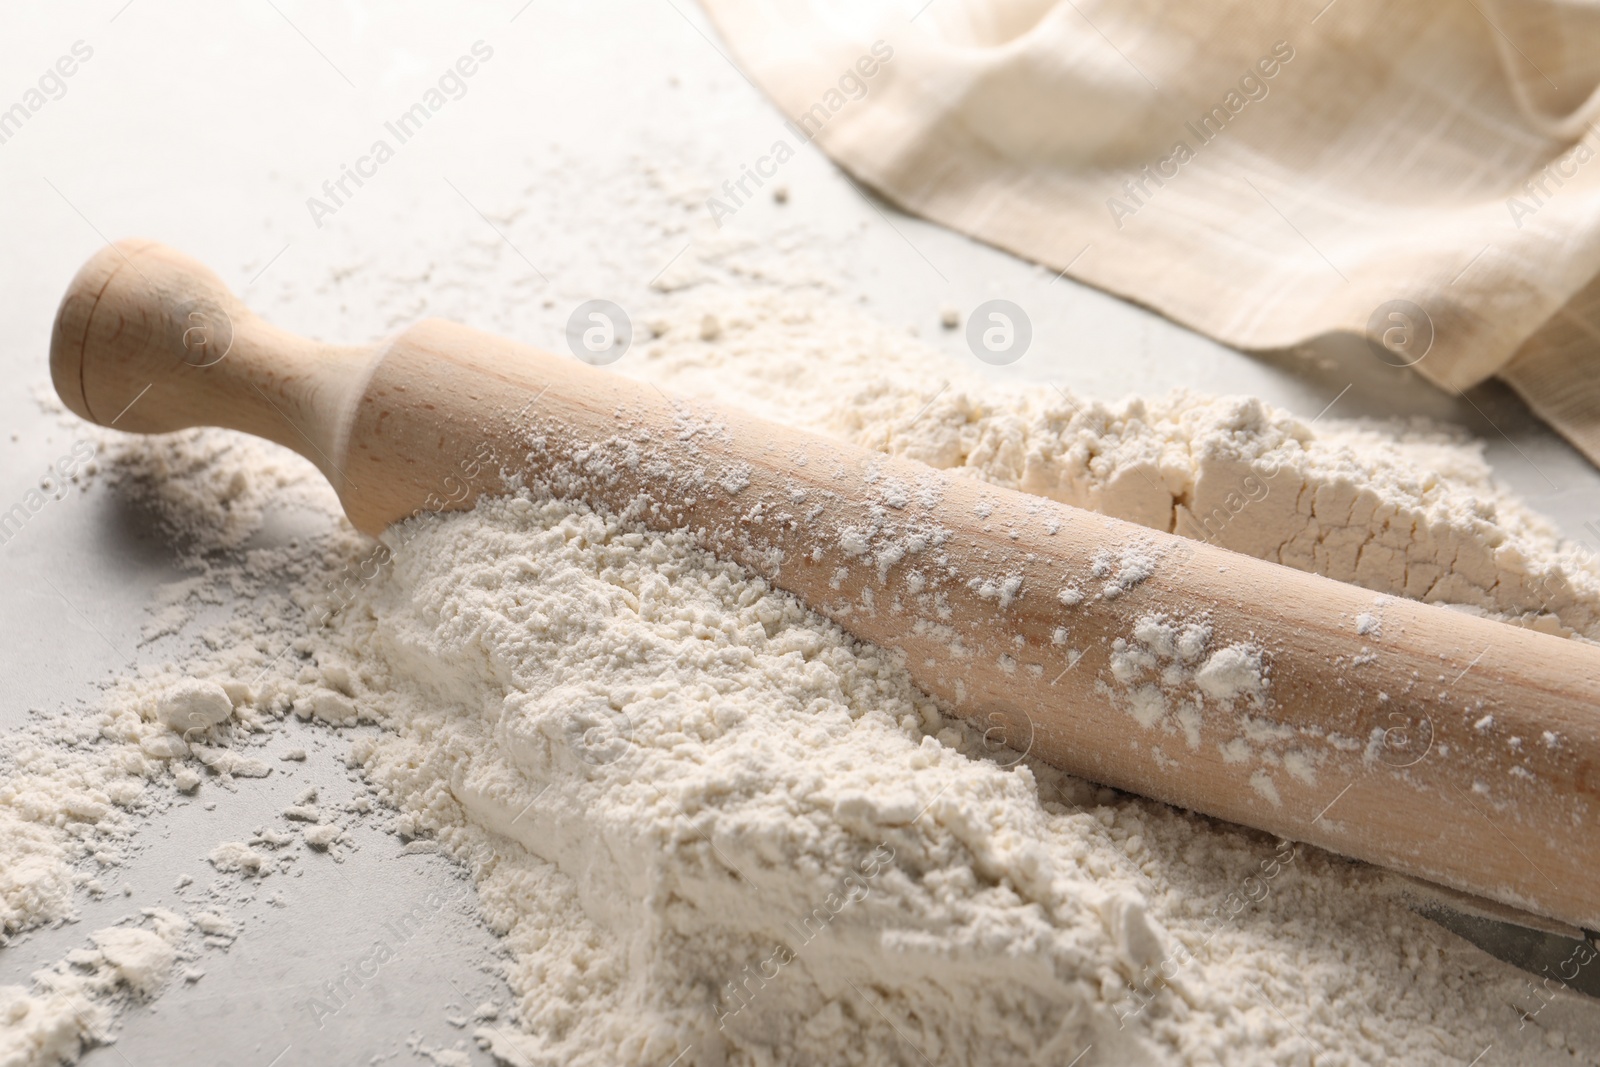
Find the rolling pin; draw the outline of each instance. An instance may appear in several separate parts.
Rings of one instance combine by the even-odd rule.
[[[1600,849],[1594,848],[1600,769],[1600,647],[1410,602],[757,419],[737,410],[667,396],[653,386],[446,321],[425,320],[374,346],[338,347],[300,338],[256,318],[205,267],[154,242],[124,241],[93,256],[73,279],[57,314],[50,353],[53,382],[66,406],[86,420],[140,434],[216,425],[255,434],[301,453],[329,478],[355,528],[374,536],[419,513],[470,508],[478,497],[522,490],[579,501],[652,531],[690,530],[703,548],[761,575],[859,639],[895,651],[913,680],[946,710],[975,721],[1003,764],[1028,753],[1083,778],[1292,839],[1589,929],[1600,928]]]

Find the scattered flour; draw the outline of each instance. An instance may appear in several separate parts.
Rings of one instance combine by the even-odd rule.
[[[212,430],[106,444],[101,466],[173,534],[201,582],[183,596],[232,606],[187,659],[118,680],[95,715],[47,718],[5,743],[0,795],[0,916],[9,932],[70,915],[78,863],[122,848],[142,812],[271,766],[243,751],[253,736],[296,730],[294,741],[370,721],[349,749],[403,836],[436,842],[470,869],[482,915],[506,942],[510,1005],[479,1016],[472,1036],[507,1064],[1269,1064],[1470,1064],[1490,1045],[1505,1063],[1600,1063],[1600,1051],[1582,1039],[1588,1006],[1487,957],[1411,911],[1408,882],[1378,870],[1091,785],[994,745],[982,725],[954,720],[914,687],[893,657],[859,643],[755,576],[705,555],[681,535],[649,535],[581,507],[515,496],[391,531],[381,552],[332,518],[338,505],[310,465],[269,446]],[[1179,396],[1102,405],[1043,389],[1001,393],[934,353],[817,301],[744,295],[664,311],[634,369],[653,380],[880,449],[1364,585],[1378,593],[1449,603],[1582,639],[1600,637],[1600,570],[1496,488],[1472,449],[1419,426],[1387,438],[1374,428],[1305,424],[1252,399]],[[1135,619],[1103,682],[1125,695],[1130,713],[1187,727],[1214,707],[1250,708],[1269,684],[1259,649],[1214,642],[1205,619],[1150,615]],[[95,1003],[114,1005],[113,990],[153,991],[171,970],[117,938],[97,945]],[[1119,595],[1150,575],[1151,554],[1134,546],[1092,564],[1092,580],[1051,592],[1064,603]],[[269,831],[213,849],[211,864],[242,877],[272,875],[293,836]],[[308,543],[261,549],[249,541],[279,496],[330,518]],[[313,794],[283,813],[310,848],[333,848],[340,828]],[[1025,592],[999,576],[984,593],[1001,606]],[[232,940],[230,919],[195,918],[206,938]],[[0,992],[0,1017],[32,1003],[40,994]],[[0,1063],[51,1063],[37,1041]],[[413,1046],[439,1063],[466,1062],[462,1050]],[[199,702],[206,726],[167,713]],[[1265,770],[1254,788],[1270,804],[1277,792]],[[60,1048],[104,1034],[87,1028]]]
[[[1259,707],[1267,687],[1267,673],[1260,650],[1253,645],[1237,643],[1211,650],[1211,626],[1204,620],[1173,621],[1162,615],[1145,615],[1136,621],[1130,638],[1114,639],[1110,667],[1111,681],[1122,688],[1122,700],[1134,719],[1148,729],[1173,717],[1182,728],[1192,751],[1200,748],[1199,724],[1208,699],[1214,707],[1230,708],[1242,698],[1249,704]]]
[[[192,956],[184,944],[190,922],[165,909],[149,909],[146,914],[154,929],[118,925],[93,932],[89,938],[92,947],[75,950],[54,965],[33,973],[31,988],[13,985],[0,986],[0,1064],[18,1067],[75,1061],[83,1047],[110,1041],[115,1007],[121,1001],[152,998],[167,982],[178,960]]]

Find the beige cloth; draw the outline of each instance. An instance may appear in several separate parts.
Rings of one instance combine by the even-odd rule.
[[[1388,362],[1410,363],[1434,335],[1415,370],[1453,392],[1499,375],[1594,462],[1600,461],[1600,132],[1592,125],[1600,99],[1600,2],[1591,0],[991,0],[702,0],[745,71],[794,119],[787,140],[803,132],[854,175],[908,210],[1145,305],[1234,346],[1270,350],[1339,331],[1388,337],[1399,349]]]

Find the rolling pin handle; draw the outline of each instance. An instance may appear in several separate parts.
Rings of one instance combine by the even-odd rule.
[[[158,434],[199,426],[220,426],[264,437],[304,454],[331,476],[339,422],[371,350],[321,345],[271,326],[252,313],[207,266],[158,243],[131,238],[105,246],[87,261],[71,282],[56,313],[49,361],[54,386],[68,409],[93,423],[133,433]]]

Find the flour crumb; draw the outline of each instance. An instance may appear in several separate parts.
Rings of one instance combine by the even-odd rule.
[[[173,686],[163,693],[156,708],[156,718],[172,730],[181,734],[189,731],[209,729],[227,720],[233,713],[233,705],[225,689],[213,680],[187,679]]]
[[[224,873],[241,872],[248,875],[255,875],[267,873],[266,868],[267,857],[255,851],[243,842],[223,842],[215,847],[208,855],[208,859],[217,870]]]

